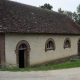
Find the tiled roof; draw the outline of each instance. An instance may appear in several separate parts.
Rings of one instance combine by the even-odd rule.
[[[0,7],[0,32],[9,32],[24,33],[48,33],[63,34],[80,34],[80,26],[78,25],[71,19],[67,16],[63,14],[60,14],[60,13],[48,10],[46,10],[32,6],[19,3],[11,1],[3,0],[4,1],[0,2],[1,6]]]

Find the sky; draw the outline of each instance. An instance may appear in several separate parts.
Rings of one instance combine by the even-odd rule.
[[[49,3],[52,7],[53,5],[53,10],[56,11],[58,11],[59,7],[60,8],[65,11],[71,11],[72,12],[77,11],[77,7],[80,3],[80,0],[10,0],[13,1],[20,2],[21,3],[30,5],[38,7],[45,4],[45,3]]]

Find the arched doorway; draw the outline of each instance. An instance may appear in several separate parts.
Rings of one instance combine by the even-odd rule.
[[[78,56],[80,56],[80,38],[78,41]]]
[[[25,66],[26,53],[26,50],[27,48],[25,44],[21,44],[19,47],[19,63],[18,61],[19,65],[19,68],[24,68]]]
[[[29,58],[30,46],[28,42],[24,40],[23,40],[19,42],[16,47],[16,54],[17,62],[17,66],[20,68],[24,68],[29,67]]]

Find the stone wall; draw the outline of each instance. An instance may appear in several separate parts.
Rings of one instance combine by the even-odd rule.
[[[5,34],[0,34],[0,68],[4,67],[5,65]]]
[[[58,59],[50,61],[40,64],[29,66],[32,67],[36,67],[43,66],[47,66],[54,65],[67,62],[70,61],[71,58],[74,57],[79,56],[77,55],[73,55],[71,56],[70,56]]]

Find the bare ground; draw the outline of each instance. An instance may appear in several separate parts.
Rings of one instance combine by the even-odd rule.
[[[80,68],[74,68],[70,69],[67,69],[57,70],[43,71],[34,71],[26,72],[28,71],[22,72],[12,72],[4,71],[0,71],[0,80],[80,80]]]

